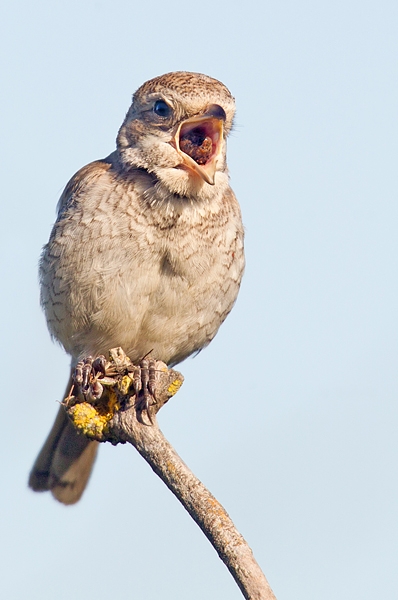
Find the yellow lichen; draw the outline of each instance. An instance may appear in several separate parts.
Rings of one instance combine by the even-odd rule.
[[[177,393],[180,388],[182,384],[182,382],[180,379],[176,379],[169,385],[168,389],[168,393],[172,396],[173,396]]]
[[[115,391],[111,389],[109,390],[108,405],[108,410],[112,413],[112,417],[115,411],[119,410],[120,406],[118,401],[118,397]]]
[[[94,439],[98,439],[104,434],[104,430],[109,422],[113,417],[115,412],[120,408],[117,395],[114,390],[110,389],[106,395],[97,404],[93,405],[86,402],[79,403],[69,409],[69,413],[76,428],[85,435]]]
[[[174,474],[176,470],[175,467],[175,466],[171,461],[167,461],[166,464],[168,471]]]
[[[101,436],[106,425],[110,418],[108,415],[100,415],[93,406],[85,402],[77,404],[69,410],[75,427],[88,437],[97,438]]]
[[[118,388],[121,394],[126,396],[128,392],[131,384],[132,383],[132,379],[127,375],[125,375],[118,383]]]

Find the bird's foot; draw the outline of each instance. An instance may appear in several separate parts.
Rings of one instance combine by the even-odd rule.
[[[157,382],[158,361],[151,359],[146,356],[140,360],[138,365],[133,365],[128,357],[117,347],[111,351],[109,362],[101,355],[94,359],[91,355],[78,362],[72,376],[73,385],[70,394],[66,400],[68,405],[70,399],[77,396],[83,396],[84,400],[89,402],[98,401],[103,395],[104,387],[113,388],[122,399],[120,404],[126,406],[130,397],[134,397],[134,407],[139,421],[145,425],[141,414],[146,413],[151,424],[153,424],[153,406],[157,404],[156,392]]]
[[[82,394],[87,400],[97,400],[102,396],[103,388],[99,380],[105,376],[106,359],[102,354],[95,359],[90,356],[77,363],[72,378],[73,383],[76,387],[78,392]]]
[[[137,413],[137,417],[142,423],[142,414],[145,410],[152,425],[153,422],[150,407],[157,404],[156,395],[156,360],[153,359],[143,358],[137,366],[133,366],[130,375],[132,377],[133,387],[135,395],[135,401],[134,405]]]

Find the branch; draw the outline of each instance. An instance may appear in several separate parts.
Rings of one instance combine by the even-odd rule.
[[[100,400],[88,401],[80,395],[68,397],[65,402],[67,412],[77,429],[90,438],[102,442],[108,441],[114,444],[127,442],[133,445],[178,499],[205,534],[231,573],[245,598],[249,600],[276,600],[274,595],[265,577],[253,556],[251,549],[236,528],[223,507],[187,467],[164,436],[158,426],[155,413],[176,393],[183,382],[182,374],[168,368],[161,361],[156,361],[156,402],[145,411],[136,410],[131,362],[120,348],[110,351],[111,360],[106,365],[105,376],[99,379],[104,390]]]

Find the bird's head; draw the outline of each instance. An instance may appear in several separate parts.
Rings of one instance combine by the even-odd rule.
[[[133,96],[133,102],[119,131],[117,139],[117,146],[120,160],[125,168],[135,167],[142,168],[155,175],[159,182],[167,188],[171,193],[186,196],[208,195],[212,186],[225,185],[227,181],[226,152],[226,138],[231,129],[235,110],[234,99],[227,88],[219,81],[202,74],[185,72],[176,72],[166,74],[151,80],[142,85]]]

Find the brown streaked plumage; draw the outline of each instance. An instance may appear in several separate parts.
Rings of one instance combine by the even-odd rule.
[[[138,89],[117,137],[117,149],[105,159],[94,162],[81,169],[68,183],[60,199],[57,219],[48,243],[44,248],[40,264],[41,300],[51,335],[62,344],[72,358],[72,367],[84,356],[106,354],[111,347],[122,346],[134,363],[151,350],[156,358],[172,366],[207,345],[214,336],[235,302],[244,268],[243,231],[239,206],[229,185],[226,161],[226,138],[231,128],[235,109],[234,100],[227,88],[218,81],[201,74],[178,72],[167,74],[149,81]],[[80,498],[91,471],[97,445],[78,436],[61,411],[31,471],[29,485],[36,491],[50,490],[57,499],[66,504],[74,503]]]

